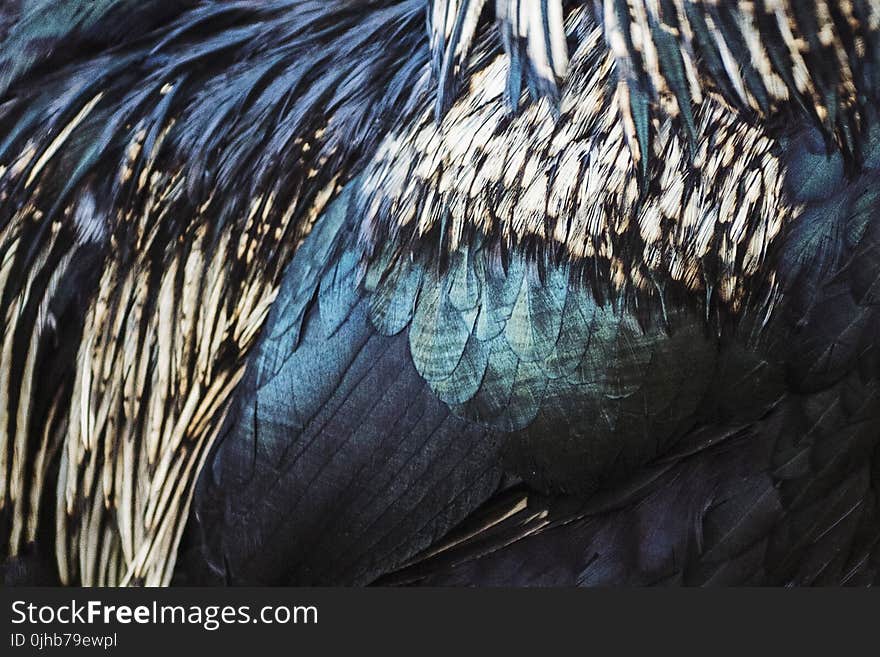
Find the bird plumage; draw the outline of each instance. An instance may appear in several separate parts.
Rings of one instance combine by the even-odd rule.
[[[325,3],[206,3],[188,10],[150,33],[92,54],[71,27],[70,41],[86,52],[66,68],[11,87],[4,107],[3,142],[4,296],[7,302],[4,400],[6,497],[12,553],[35,538],[41,521],[56,543],[61,581],[161,583],[167,579],[189,492],[207,443],[241,373],[247,351],[271,304],[283,266],[358,152],[379,136],[385,103],[401,102],[386,91],[389,84],[405,97],[403,81],[411,78],[409,57],[381,50],[372,32],[417,21],[418,2],[386,7],[367,16],[341,2],[335,11]],[[42,480],[49,454],[61,450],[55,514],[38,514],[57,487]],[[357,52],[374,62],[354,70],[340,64]],[[332,52],[314,50],[318,39],[335,38],[339,46]],[[403,63],[396,82],[386,61]],[[347,141],[360,130],[364,138]]]
[[[176,6],[24,2],[3,14],[0,28],[23,54],[0,60],[0,280],[6,312],[0,366],[3,526],[13,570],[37,546],[62,582],[162,584],[178,582],[337,583],[867,583],[876,578],[880,529],[876,499],[880,361],[876,355],[880,130],[877,118],[880,10],[873,0],[833,3],[610,0],[601,3],[420,0],[204,2]],[[120,19],[133,11],[145,29],[134,34]]]

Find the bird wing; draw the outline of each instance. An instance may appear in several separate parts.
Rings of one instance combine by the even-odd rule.
[[[411,515],[436,511],[382,505],[380,519],[400,550],[376,552],[387,568],[410,566],[409,581],[538,582],[544,568],[551,583],[642,581],[749,581],[810,582],[870,579],[877,522],[872,470],[878,415],[874,340],[878,321],[871,291],[876,281],[877,142],[871,102],[840,96],[858,117],[858,163],[832,129],[796,102],[773,110],[793,122],[781,131],[755,109],[736,108],[708,75],[706,96],[694,111],[695,133],[668,111],[651,118],[651,158],[633,158],[622,129],[627,115],[609,110],[604,93],[611,79],[602,40],[610,31],[585,11],[569,14],[568,30],[581,46],[571,54],[571,82],[559,100],[560,120],[538,102],[513,119],[503,110],[504,68],[477,52],[470,85],[447,110],[438,128],[431,105],[419,105],[378,148],[354,194],[353,236],[308,236],[333,243],[323,275],[266,325],[278,341],[260,346],[251,385],[239,388],[236,403],[247,409],[210,457],[194,507],[192,544],[218,578],[321,583],[363,582],[380,569],[359,551],[376,543],[358,544],[328,518],[318,523],[321,552],[370,565],[310,572],[314,530],[297,524],[306,481],[323,500],[355,499],[349,471],[358,469],[379,438],[356,440],[373,416],[355,412],[354,427],[332,428],[332,456],[307,439],[315,406],[292,403],[312,387],[306,372],[356,366],[359,356],[334,348],[312,356],[289,319],[332,337],[358,308],[356,339],[403,338],[410,349],[401,356],[457,417],[500,434],[502,462],[532,493],[498,482],[498,491],[454,532],[419,556],[411,551],[428,539]],[[419,490],[421,469],[400,473],[404,490]],[[826,513],[811,521],[821,503],[821,491],[834,491]],[[637,181],[642,161],[652,185],[641,195]],[[456,466],[463,472],[484,462],[479,454]],[[274,574],[251,562],[268,554]],[[293,435],[294,456],[276,446]],[[872,50],[852,60],[868,68]],[[846,554],[835,553],[835,541],[849,542]],[[254,501],[270,497],[265,511]]]
[[[142,35],[111,29],[119,3],[64,4],[56,26],[38,24],[49,3],[21,3],[2,23],[24,54],[1,65],[6,87],[0,110],[0,278],[5,311],[0,389],[3,526],[12,555],[43,532],[51,538],[64,581],[167,583],[190,494],[205,457],[186,546],[216,579],[361,582],[406,563],[498,490],[511,494],[497,464],[549,497],[565,491],[583,497],[652,465],[705,421],[752,426],[792,394],[817,395],[853,375],[872,378],[876,267],[870,218],[875,210],[877,10],[873,2],[748,3],[611,1],[564,12],[560,2],[496,3],[502,30],[479,31],[482,2],[433,2],[430,25],[440,103],[429,84],[429,51],[421,30],[424,2],[244,1],[187,6]],[[844,422],[873,399],[870,387],[846,389]],[[44,512],[57,459],[61,464],[54,520]],[[309,376],[317,371],[339,389],[317,388]],[[425,422],[399,413],[411,403],[424,411]],[[323,209],[342,188],[345,211]],[[520,103],[523,80],[537,102]],[[375,471],[378,483],[366,490],[363,477]],[[282,274],[299,245],[303,256]]]
[[[865,130],[861,148],[865,156],[858,173],[846,174],[842,152],[828,152],[820,131],[807,125],[784,148],[785,194],[800,210],[774,258],[780,281],[779,299],[754,348],[775,356],[781,367],[780,398],[763,406],[754,404],[761,373],[757,369],[722,385],[715,394],[718,401],[766,409],[765,414],[748,418],[741,410],[713,411],[707,423],[680,437],[667,452],[588,497],[544,495],[525,487],[494,498],[441,542],[381,582],[445,585],[476,581],[519,585],[707,584],[871,584],[878,577],[880,510],[876,498],[877,437],[880,433],[880,373],[876,337],[880,322],[876,293],[880,278],[880,227],[876,221],[880,208],[880,133],[876,124]]]
[[[340,248],[356,227],[351,201],[353,181],[323,215],[293,259],[220,434],[210,454],[196,490],[179,566],[182,583],[368,583],[388,567],[429,546],[496,490],[501,474],[496,441],[490,429],[455,416],[433,393],[409,360],[405,334],[389,336],[375,332],[369,318],[369,298],[362,294],[357,283],[363,272],[354,254]]]
[[[378,581],[383,584],[445,586],[479,583],[490,586],[640,586],[670,584],[693,586],[796,585],[873,585],[880,571],[880,512],[876,497],[876,437],[880,428],[880,390],[875,382],[851,377],[818,393],[787,394],[765,417],[746,425],[710,428],[687,437],[671,453],[589,498],[542,495],[524,486],[495,496],[443,540]]]

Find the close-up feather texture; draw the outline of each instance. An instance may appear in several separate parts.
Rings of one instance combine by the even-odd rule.
[[[456,586],[869,585],[880,581],[880,108],[880,0],[776,0],[5,0],[0,6],[0,497],[0,561],[6,584],[123,585],[451,585]]]

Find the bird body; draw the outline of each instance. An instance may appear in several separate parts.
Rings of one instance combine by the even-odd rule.
[[[39,563],[62,582],[93,584],[241,583],[742,584],[870,583],[877,577],[880,518],[876,497],[880,420],[878,334],[880,124],[877,117],[880,7],[871,0],[830,3],[607,0],[602,3],[476,1],[204,2],[186,4],[103,2],[86,11],[77,3],[27,3],[0,24],[23,54],[0,62],[0,282],[6,310],[0,367],[3,521],[9,564],[27,575]],[[119,19],[132,10],[150,27],[132,36]],[[47,11],[59,22],[34,28]]]

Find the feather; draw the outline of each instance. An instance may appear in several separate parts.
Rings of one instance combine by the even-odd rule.
[[[559,84],[565,77],[568,59],[561,0],[495,0],[495,14],[505,51],[509,58],[506,95],[507,105],[513,112],[517,112],[524,80],[534,99],[548,98],[553,105],[559,102]],[[448,112],[460,82],[476,33],[485,0],[433,0],[429,23],[434,74],[438,83],[435,117],[439,120]]]
[[[876,449],[878,432],[878,229],[878,21],[874,2],[646,0],[564,3],[559,0],[479,0],[191,2],[161,8],[154,2],[47,3],[37,0],[0,9],[0,37],[14,46],[0,57],[0,298],[5,309],[0,347],[0,525],[11,570],[37,576],[51,544],[60,580],[88,585],[184,582],[366,584],[404,567],[406,581],[580,584],[866,583],[877,579]]]
[[[0,63],[5,105],[0,148],[0,215],[7,276],[1,296],[36,313],[6,317],[18,328],[8,331],[6,372],[25,375],[25,386],[4,385],[2,451],[11,469],[3,468],[2,496],[17,524],[3,540],[5,553],[18,554],[26,538],[48,535],[56,544],[59,571],[65,583],[168,583],[196,474],[243,373],[244,360],[271,306],[285,265],[317,215],[336,193],[338,170],[366,141],[342,143],[335,130],[378,138],[371,117],[408,100],[401,82],[396,100],[381,90],[397,74],[408,80],[427,57],[406,61],[366,45],[377,30],[416,24],[421,6],[414,1],[364,14],[348,5],[279,0],[258,7],[250,3],[181,5],[161,10],[142,3],[131,20],[144,19],[144,32],[133,33],[118,21],[123,3],[99,3],[82,10],[73,2],[57,9],[55,24],[37,25],[50,7],[34,2],[8,29],[25,50],[15,64]],[[31,340],[37,308],[55,308],[54,297],[81,282],[57,351],[50,340]],[[45,456],[58,444],[63,457],[56,508],[47,511],[40,488],[55,488],[46,475],[56,466]],[[366,47],[376,65],[362,68],[359,85],[336,63]],[[5,476],[20,469],[39,466],[35,490]],[[325,305],[334,305],[345,276],[324,286]],[[73,55],[56,68],[36,66],[52,58],[53,47]],[[326,37],[341,46],[333,56],[312,46]],[[403,29],[401,35],[413,45],[423,39],[419,29]],[[39,374],[47,368],[62,374],[41,384]],[[44,292],[51,270],[61,277]],[[79,49],[80,39],[90,40],[95,50]],[[327,312],[329,330],[339,321]],[[50,402],[65,412],[48,413]]]

